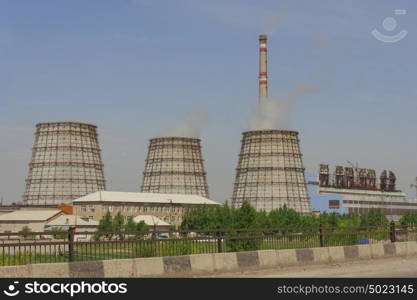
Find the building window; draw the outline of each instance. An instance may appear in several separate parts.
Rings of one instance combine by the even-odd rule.
[[[86,212],[87,210],[86,206],[81,206],[81,212]]]

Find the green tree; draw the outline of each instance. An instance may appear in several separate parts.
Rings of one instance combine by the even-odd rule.
[[[137,225],[134,221],[132,216],[131,216],[129,217],[128,218],[126,224],[124,226],[124,230],[128,232],[132,232],[137,231]]]
[[[141,234],[136,234],[136,238],[138,239],[142,239],[145,237],[145,233],[149,231],[149,226],[143,221],[141,221],[137,223],[134,221],[133,217],[128,217],[128,219],[125,225],[124,226],[124,231],[129,232],[141,232]]]
[[[244,201],[239,209],[236,209],[235,213],[233,215],[233,222],[232,224],[233,228],[258,228],[259,222],[259,214],[256,210],[256,209],[251,206],[248,201]]]
[[[113,219],[112,224],[112,230],[115,231],[119,232],[123,230],[125,221],[124,217],[122,216],[120,210]]]
[[[262,210],[263,211],[259,211],[257,215],[257,222],[256,222],[260,228],[267,228],[271,227],[270,225],[270,221],[268,217],[268,213],[266,211]]]
[[[120,232],[122,232],[124,228],[125,220],[120,211],[119,211],[113,219],[112,224],[112,230],[116,232],[119,232],[118,237],[119,235],[119,239],[123,239],[124,235]]]
[[[28,233],[32,231],[28,226],[23,226],[21,230],[18,232],[23,233]]]
[[[135,231],[140,233],[137,237],[137,239],[144,239],[147,233],[149,232],[150,228],[144,221],[141,221],[135,224]]]
[[[102,232],[103,233],[108,233],[104,235],[107,239],[112,237],[112,234],[106,232],[110,232],[113,231],[113,221],[110,212],[107,212],[102,218],[99,222],[99,224],[97,230],[97,234],[93,237],[96,239],[100,239],[101,236],[103,236]]]
[[[50,230],[54,233],[62,233],[68,231],[64,229],[65,228],[59,227],[54,227]],[[53,237],[55,239],[66,239],[67,237],[67,235],[63,234],[54,234]]]
[[[231,220],[230,209],[227,203],[221,206],[212,206],[204,205],[198,208],[189,209],[185,212],[181,226],[181,228],[186,230],[201,229],[213,229],[229,227]]]
[[[295,211],[295,210],[287,208],[286,204],[284,206],[279,208],[271,211],[268,216],[269,222],[269,226],[272,228],[295,227],[299,227],[302,223],[300,214]]]
[[[23,226],[21,230],[20,229],[19,233],[22,233],[24,238],[30,238],[34,236],[30,234],[32,232],[31,228],[30,228],[27,226]]]
[[[410,211],[406,213],[400,218],[399,223],[402,225],[416,225],[417,223],[417,212],[411,211]]]
[[[383,226],[388,225],[389,222],[385,215],[378,209],[371,209],[366,213],[361,215],[360,218],[360,226]]]
[[[319,224],[322,224],[323,227],[337,227],[340,216],[339,214],[325,212],[321,214],[319,218]]]
[[[263,237],[262,239],[263,233],[260,231],[239,231],[233,232],[234,231],[226,233],[226,250],[235,252],[236,251],[244,251],[257,250],[261,248]],[[260,213],[254,208],[246,201],[244,201],[240,208],[234,209],[231,214],[232,223],[230,228],[239,229],[248,229],[259,228],[260,224],[260,217],[266,214]]]
[[[139,232],[145,232],[149,231],[150,227],[143,221],[138,222],[135,226],[135,230]]]

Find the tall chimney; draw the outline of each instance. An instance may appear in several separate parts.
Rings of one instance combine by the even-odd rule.
[[[266,100],[268,97],[267,76],[267,37],[265,34],[261,34],[260,36],[259,34],[259,101]]]

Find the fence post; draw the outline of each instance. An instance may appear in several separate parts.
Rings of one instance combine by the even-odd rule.
[[[220,232],[217,232],[218,239],[217,240],[217,247],[218,253],[222,253],[222,241]]]
[[[69,249],[69,261],[72,262],[74,261],[74,243],[75,227],[71,227],[68,229],[68,233]]]
[[[320,243],[320,247],[324,247],[325,246],[324,243],[324,238],[323,227],[321,223],[319,226]]]
[[[390,239],[392,243],[395,243],[396,241],[396,235],[395,222],[393,221],[391,221],[390,226]]]

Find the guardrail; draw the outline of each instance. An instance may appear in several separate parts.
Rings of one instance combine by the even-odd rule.
[[[185,230],[169,231],[124,232],[78,232],[75,227],[65,232],[0,233],[0,266],[75,261],[88,261],[129,258],[169,256],[209,253],[234,252],[259,250],[309,248],[403,241],[416,241],[417,230],[413,227],[405,227],[397,228],[394,223],[384,226],[348,227],[305,227],[238,229]]]

